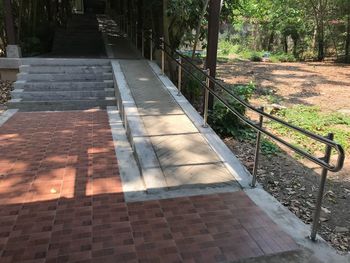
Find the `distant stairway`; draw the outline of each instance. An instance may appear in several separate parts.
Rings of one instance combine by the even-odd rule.
[[[58,28],[55,33],[55,37],[53,43],[52,52],[48,55],[51,57],[93,57],[97,58],[106,57],[102,34],[99,28],[97,19],[95,15],[87,14],[89,15],[73,15],[68,22],[66,28]]]
[[[73,110],[83,110],[93,108],[105,108],[116,104],[110,61],[106,60],[86,59],[25,59],[20,67],[20,72],[17,76],[17,80],[14,84],[14,89],[12,92],[12,99],[8,104],[8,108],[15,108],[24,111],[50,111]]]

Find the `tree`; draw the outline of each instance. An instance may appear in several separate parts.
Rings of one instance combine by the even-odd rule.
[[[0,56],[3,56],[5,54],[6,40],[5,28],[4,19],[4,14],[3,1],[0,1]]]
[[[311,9],[313,13],[313,17],[315,21],[315,43],[317,47],[318,53],[318,60],[320,61],[324,60],[325,56],[325,30],[329,8],[329,1],[327,0],[309,0],[309,4],[311,5]]]
[[[206,13],[209,2],[209,0],[204,0],[203,5],[203,7],[201,15],[199,20],[197,30],[196,28],[196,33],[193,45],[192,59],[194,59],[198,42],[199,40],[202,25],[202,21]]]

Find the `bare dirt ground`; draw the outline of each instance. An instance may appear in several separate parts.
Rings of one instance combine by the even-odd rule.
[[[218,77],[230,84],[246,84],[252,81],[257,85],[257,91],[251,103],[257,106],[262,106],[276,102],[267,101],[264,95],[271,94],[278,104],[288,107],[298,104],[313,106],[319,106],[323,112],[333,112],[338,111],[350,115],[350,65],[326,63],[259,63],[233,60],[220,62],[218,68]],[[263,187],[306,223],[311,223],[320,179],[320,169],[306,160],[296,160],[291,152],[283,151],[274,155],[263,155],[260,162],[259,181]],[[322,224],[320,234],[342,253],[350,253],[350,159],[347,157],[344,169],[338,173],[330,173],[328,177],[321,218]],[[230,138],[225,138],[226,143],[249,170],[252,170],[254,157],[254,144],[250,142],[243,142]]]
[[[322,110],[327,111],[342,111],[346,110],[350,112],[350,65],[327,63],[264,63],[243,61],[241,62],[229,61],[220,63],[218,67],[218,73],[220,78],[224,79],[226,83],[237,84],[246,84],[252,81],[256,84],[260,93],[263,94],[273,91],[275,96],[280,99],[287,106],[297,104],[311,105],[315,106],[317,105],[322,106]],[[253,103],[259,103],[255,99]]]

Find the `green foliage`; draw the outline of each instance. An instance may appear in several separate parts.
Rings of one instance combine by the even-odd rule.
[[[183,85],[182,92],[183,94],[191,103],[193,105],[199,110],[202,95],[203,91],[203,87],[202,86],[197,79],[202,79],[204,75],[196,71],[191,72],[196,76],[196,78],[188,74],[184,74],[183,76],[185,85]]]
[[[270,139],[266,138],[262,135],[260,150],[265,155],[274,155],[280,152],[280,148],[273,142]],[[243,141],[247,141],[253,144],[256,143],[257,136],[257,132],[253,129],[249,127],[245,127],[245,128],[240,130],[236,138]]]
[[[210,124],[212,128],[222,136],[230,136],[239,137],[244,131],[247,127],[240,121],[238,117],[229,110],[224,104],[217,100],[215,100],[213,113],[210,116]],[[255,86],[252,82],[248,85],[232,86],[228,88],[237,96],[241,99],[247,102],[253,94],[255,90]],[[240,115],[245,115],[247,109],[234,98],[223,93],[223,97],[227,97],[226,102],[236,110]]]
[[[283,99],[273,94],[270,94],[266,95],[260,96],[264,99],[270,104],[280,104]]]
[[[317,107],[299,105],[287,109],[281,110],[278,114],[278,116],[290,123],[309,131],[325,136],[329,133],[334,133],[336,141],[345,147],[346,151],[350,153],[350,117],[340,113],[324,113]],[[310,139],[303,135],[276,123],[271,121],[272,122],[268,122],[268,126],[274,130],[279,134],[290,139],[295,144],[302,147],[309,152],[313,153],[324,150],[321,144]]]
[[[293,54],[294,57],[301,60],[318,58],[323,60],[324,56],[332,56],[343,57],[350,52],[350,32],[346,29],[350,27],[350,18],[349,20],[350,9],[349,0],[314,0],[310,1],[296,0],[237,0],[233,1],[224,1],[223,12],[225,16],[225,22],[228,21],[232,26],[227,30],[229,34],[221,34],[225,39],[233,41],[233,45],[238,45],[249,50],[260,51],[264,50],[272,53],[281,52]],[[294,61],[293,57],[280,56],[280,58],[276,57],[271,58],[273,62],[286,62]]]
[[[224,41],[220,41],[219,44],[218,51],[219,55],[226,56],[230,55],[231,54],[236,54],[238,53],[240,48],[239,45],[233,45],[230,41],[226,40],[222,40]]]
[[[271,62],[296,62],[297,60],[294,56],[294,55],[289,53],[285,53],[279,52],[281,53],[276,53],[271,55],[270,58],[269,58]]]
[[[274,155],[280,152],[280,148],[275,143],[268,139],[263,139],[261,143],[261,152],[266,155]]]
[[[247,49],[243,48],[243,47],[228,40],[220,40],[219,43],[219,49],[218,54],[223,57],[227,57],[230,55],[236,55],[237,57],[255,62],[261,62],[263,59],[263,57],[266,52],[262,51],[254,51]],[[293,62],[297,61],[293,54],[289,53],[279,52],[271,52],[269,58],[270,62],[276,63],[283,62]]]
[[[260,62],[262,61],[262,57],[260,53],[256,52],[253,52],[251,56],[250,55],[250,60],[254,62]]]

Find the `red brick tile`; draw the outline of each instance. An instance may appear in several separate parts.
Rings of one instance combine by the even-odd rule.
[[[6,173],[0,180],[0,262],[7,262],[104,262],[226,262],[297,249],[295,242],[278,228],[249,198],[244,192],[218,194],[131,203],[125,202],[106,111],[88,111],[86,112],[40,113],[18,113],[0,128],[0,138],[5,141],[0,146],[0,173]]]

